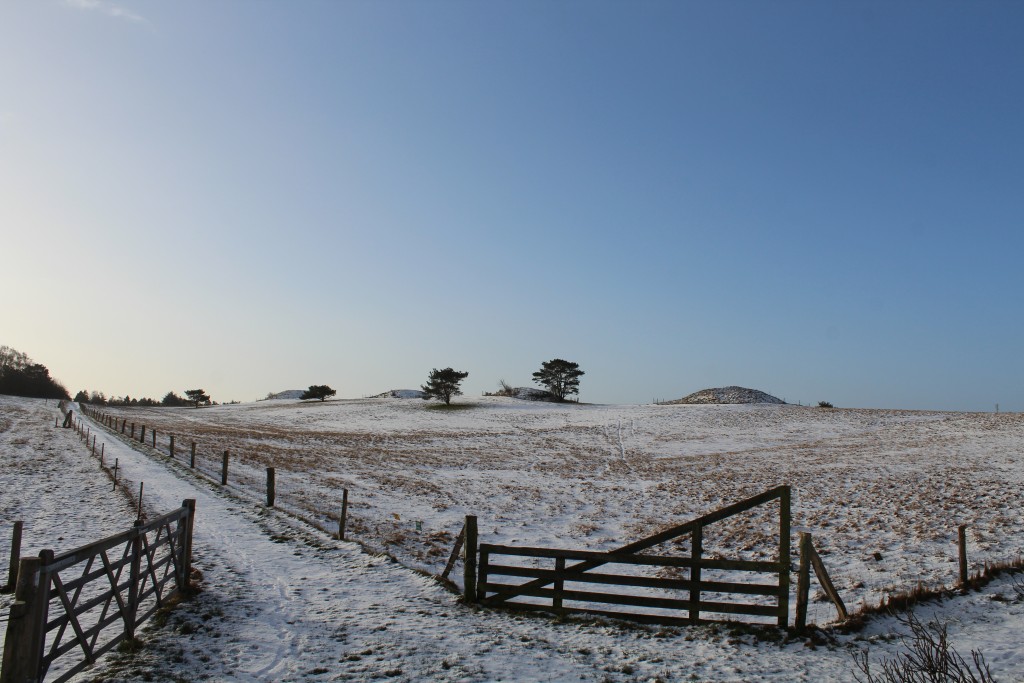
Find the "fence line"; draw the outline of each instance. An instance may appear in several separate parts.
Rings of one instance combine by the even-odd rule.
[[[342,488],[340,500],[328,500],[328,505],[313,509],[302,505],[303,497],[289,495],[288,472],[275,467],[254,466],[237,457],[233,449],[225,448],[215,455],[203,452],[196,441],[180,434],[172,434],[156,425],[130,422],[128,418],[119,418],[87,404],[80,404],[81,412],[116,437],[128,442],[135,448],[149,448],[214,483],[229,489],[243,497],[277,508],[324,532],[343,540],[353,540],[350,536],[353,518],[348,488]],[[186,453],[178,446],[189,442],[190,447]]]

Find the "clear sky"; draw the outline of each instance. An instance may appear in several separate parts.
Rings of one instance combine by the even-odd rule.
[[[466,370],[465,395],[495,389],[499,379],[526,386],[542,361],[558,356],[581,363],[583,401],[638,404],[732,383],[764,390],[792,402],[828,400],[839,406],[1024,411],[1024,2],[886,2],[312,1],[5,0],[0,11],[0,340],[43,363],[70,389],[156,397],[201,386],[218,401],[257,399],[269,392],[326,383],[347,398],[420,385],[434,367]]]

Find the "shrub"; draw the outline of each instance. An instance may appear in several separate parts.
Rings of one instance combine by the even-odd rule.
[[[820,408],[824,408],[828,409],[835,408],[833,404],[827,401],[819,401],[818,403],[818,407]]]
[[[946,624],[935,621],[923,623],[910,611],[904,616],[897,616],[898,621],[910,629],[910,633],[900,637],[906,651],[882,661],[882,673],[876,676],[872,673],[867,651],[861,651],[854,656],[856,666],[866,678],[862,679],[855,672],[854,677],[859,683],[897,683],[923,681],[948,681],[952,683],[993,683],[994,679],[983,655],[978,651],[971,650],[971,663],[967,662],[949,643]]]

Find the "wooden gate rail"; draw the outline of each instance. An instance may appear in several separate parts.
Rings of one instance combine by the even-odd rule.
[[[789,486],[781,486],[610,551],[601,552],[519,547],[481,544],[478,579],[474,598],[486,606],[506,605],[518,609],[595,613],[656,623],[703,623],[699,613],[706,612],[775,617],[780,628],[788,625],[790,573],[791,492]],[[773,562],[703,558],[703,527],[777,499],[780,503],[778,559]],[[686,600],[564,590],[564,581],[580,583],[613,584],[690,591]],[[688,580],[589,573],[593,569],[607,564],[641,565],[686,568],[691,572]],[[668,608],[688,611],[687,618],[564,608],[563,600]],[[777,576],[777,584],[754,584],[703,581],[701,575],[703,569],[773,573]],[[771,596],[777,599],[777,605],[754,605],[703,601],[700,596],[703,591]],[[690,558],[644,555],[639,552],[686,534],[691,534],[691,554]],[[490,564],[491,555],[521,556],[554,559],[557,563],[553,570]],[[497,584],[487,581],[490,575],[518,576],[533,579],[523,584]],[[551,606],[507,602],[518,596],[551,598]],[[564,565],[567,560],[576,562],[569,566]]]
[[[124,640],[134,638],[136,629],[172,596],[186,589],[191,569],[192,530],[194,525],[195,501],[189,498],[180,508],[144,524],[140,522],[129,530],[59,555],[50,550],[41,551],[38,558],[23,558],[20,565],[15,602],[11,608],[5,644],[0,683],[41,682],[56,659],[80,649],[84,658],[55,678],[55,683],[66,681]],[[120,621],[118,634],[100,643],[100,634]],[[61,574],[80,567],[80,574],[66,581]],[[55,618],[49,618],[51,609],[59,613]]]

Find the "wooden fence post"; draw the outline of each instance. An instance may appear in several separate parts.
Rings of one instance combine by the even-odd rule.
[[[141,427],[140,439],[140,443],[145,444],[146,427],[147,426],[143,425]]]
[[[339,519],[339,540],[345,541],[345,533],[347,521],[348,493],[348,488],[343,488],[342,507]]]
[[[191,453],[190,466],[193,470],[195,468],[196,458],[196,442],[193,441],[191,444]]]
[[[266,487],[266,498],[268,507],[273,507],[276,496],[276,471],[274,467],[266,467],[266,474],[267,478]]]
[[[174,459],[175,453],[175,439],[174,435],[170,435],[170,444],[169,449],[170,457]]]
[[[777,624],[780,628],[786,628],[788,624],[789,592],[791,583],[790,574],[791,550],[791,490],[789,486],[784,486],[781,492],[780,499],[780,536],[779,559],[779,600]]]
[[[120,430],[121,434],[124,434],[127,422],[126,418],[122,419],[121,429]]]
[[[440,578],[446,579],[453,568],[461,552],[465,537],[465,527],[463,527],[458,534],[452,551]]]
[[[848,617],[848,613],[845,606],[828,573],[820,556],[814,548],[813,543],[809,543],[809,552],[812,565],[819,582],[827,595],[832,601],[836,608],[840,621],[845,621]]]
[[[44,581],[40,571],[43,561],[40,556],[20,559],[14,602],[10,607],[2,664],[0,668],[0,676],[4,682],[17,683],[40,680],[40,671],[44,649],[44,633],[48,600],[48,581]]]
[[[700,589],[700,584],[702,577],[700,563],[702,555],[702,526],[698,525],[694,527],[691,536],[691,558],[693,562],[690,572],[690,578],[691,582],[689,618],[692,624],[699,624],[701,590]]]
[[[157,446],[157,430],[153,428],[152,433],[152,446],[155,450]]]
[[[183,572],[184,576],[183,587],[190,589],[190,583],[192,555],[192,541],[196,508],[196,499],[184,499],[182,505],[188,509],[188,517],[185,530],[185,537],[183,545],[184,550],[183,561]]]
[[[464,566],[464,598],[466,602],[471,604],[477,602],[477,564],[478,542],[477,517],[472,515],[467,515],[465,519]]]
[[[959,575],[959,582],[961,587],[966,587],[969,581],[969,577],[966,542],[966,525],[962,524],[958,526],[958,543]]]
[[[228,479],[229,455],[229,451],[225,450],[223,454],[222,467],[221,480],[221,484],[226,486]]]
[[[8,593],[14,591],[17,583],[17,576],[19,564],[23,525],[23,521],[15,521],[13,527],[8,580],[2,589],[0,589],[0,593]]]
[[[801,532],[799,536],[799,567],[797,583],[795,629],[799,631],[805,630],[808,604],[811,559],[810,555],[811,533]]]
[[[130,437],[133,441],[135,438],[136,424],[133,422],[132,424],[131,422],[131,428]]]
[[[143,517],[143,502],[144,486],[144,482],[140,482],[139,488],[137,518],[136,523],[141,524]]]

